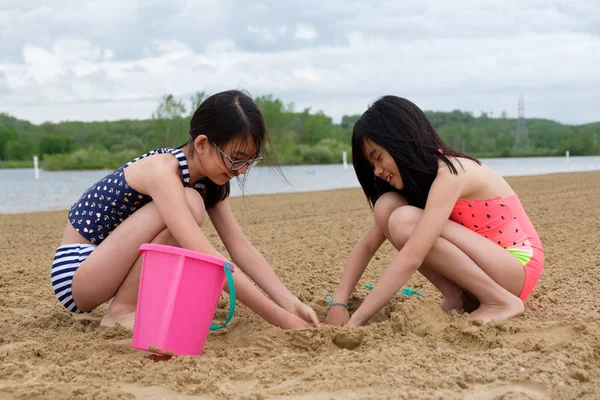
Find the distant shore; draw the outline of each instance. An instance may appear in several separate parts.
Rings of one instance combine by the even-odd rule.
[[[125,162],[122,160],[106,160],[102,163],[92,162],[84,162],[79,166],[67,158],[71,155],[66,154],[64,159],[70,161],[62,163],[54,161],[49,168],[45,168],[45,162],[40,160],[40,169],[51,171],[70,171],[87,170],[110,169],[117,168]],[[475,153],[471,155],[477,158],[487,159],[496,158],[517,158],[521,157],[525,158],[546,157],[564,157],[566,153],[556,150],[536,150],[534,151],[502,151],[491,153]],[[33,160],[12,160],[10,161],[0,161],[0,169],[29,168],[33,168]],[[315,165],[307,163],[302,163],[298,164],[281,164],[286,166],[293,165]],[[332,163],[323,163],[318,165],[327,165]],[[351,163],[351,155],[348,154],[349,159]],[[593,157],[598,155],[589,155]]]

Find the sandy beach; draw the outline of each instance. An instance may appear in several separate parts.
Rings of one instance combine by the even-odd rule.
[[[67,211],[8,215],[0,216],[0,399],[278,399],[391,399],[600,399],[600,300],[597,296],[600,279],[600,172],[508,178],[517,192],[541,238],[546,252],[546,265],[541,280],[526,303],[526,315],[511,320],[483,325],[458,313],[445,314],[439,309],[440,295],[423,277],[417,274],[406,285],[425,294],[427,298],[396,296],[369,326],[356,329],[326,327],[310,330],[284,331],[268,325],[240,304],[228,328],[210,334],[202,357],[177,357],[167,361],[154,361],[146,352],[131,349],[131,333],[119,327],[107,328],[98,326],[105,307],[84,315],[72,315],[56,301],[49,282],[51,259],[61,238]],[[350,250],[371,223],[372,213],[360,188],[322,192],[232,198],[233,209],[247,236],[274,266],[287,286],[324,319],[327,311],[326,294],[333,293]],[[394,254],[391,245],[386,244],[377,253],[351,299],[351,306],[357,306],[368,292],[362,285],[373,283]],[[225,251],[210,224],[204,229],[220,250]],[[216,318],[224,320],[227,298],[223,295]]]

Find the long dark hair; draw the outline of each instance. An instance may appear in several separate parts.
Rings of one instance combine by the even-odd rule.
[[[269,140],[263,116],[258,107],[249,94],[238,90],[229,90],[212,95],[202,102],[191,118],[190,125],[190,139],[183,147],[192,142],[201,134],[206,135],[210,141],[218,146],[222,147],[234,139],[241,139],[240,143],[248,139],[252,140],[257,150],[255,156],[265,151],[264,142]],[[222,185],[218,185],[205,177],[202,182],[205,187],[205,206],[207,210],[230,195],[230,181]],[[190,149],[193,153],[193,145]],[[225,163],[223,157],[221,162]]]
[[[437,174],[439,158],[445,163],[453,174],[459,174],[449,157],[466,158],[481,164],[479,160],[452,149],[440,138],[432,124],[420,108],[407,99],[389,95],[380,98],[364,112],[353,128],[352,141],[352,156],[355,172],[364,192],[372,207],[383,193],[394,191],[405,196],[409,204],[423,209],[432,184]],[[367,138],[382,147],[392,156],[399,170],[404,186],[403,190],[397,190],[386,181],[375,176],[373,168],[365,155],[365,143]]]

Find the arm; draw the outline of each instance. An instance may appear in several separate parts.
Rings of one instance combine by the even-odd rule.
[[[166,225],[181,247],[208,254],[225,259],[212,245],[196,222],[188,205],[184,188],[178,175],[178,164],[174,158],[156,156],[148,159],[143,168],[132,169],[130,184],[133,183],[137,191],[150,195]],[[286,329],[308,327],[304,321],[279,307],[266,297],[239,271],[234,276],[238,299],[263,318],[272,324]]]
[[[372,257],[385,240],[385,236],[375,224],[373,225],[355,246],[350,254],[339,284],[336,290],[332,301],[335,303],[347,303],[350,296]],[[330,308],[326,321],[326,323],[333,325],[343,325],[347,323],[349,319],[349,314],[347,308],[340,306],[336,306]]]
[[[294,304],[301,303],[296,296],[292,294],[279,278],[271,266],[267,261],[249,241],[238,224],[233,214],[230,206],[229,199],[225,199],[214,206],[208,212],[212,222],[235,264],[239,267],[280,306],[284,309],[291,312],[293,310]]]
[[[126,172],[128,184],[139,192],[150,196],[166,226],[179,245],[181,247],[215,256],[222,257],[209,241],[196,221],[189,207],[184,187],[181,182],[181,178],[179,174],[179,165],[176,159],[170,155],[157,155],[137,162],[127,168]]]
[[[363,325],[394,296],[397,290],[404,285],[409,278],[420,266],[428,253],[440,235],[444,225],[447,221],[452,210],[462,191],[464,174],[456,175],[445,169],[440,169],[431,187],[425,208],[411,236],[403,248],[395,255],[390,264],[378,280],[374,288],[359,308],[352,316],[348,325],[353,326]]]
[[[233,273],[235,287],[237,298],[254,312],[269,323],[283,329],[304,328],[310,327],[305,321],[280,307],[270,299],[263,295],[249,279],[244,275],[242,271],[238,270]]]

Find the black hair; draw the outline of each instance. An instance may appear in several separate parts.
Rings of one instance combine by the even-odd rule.
[[[441,139],[431,122],[420,108],[409,100],[400,97],[388,95],[380,98],[364,112],[353,128],[352,141],[352,156],[354,168],[362,188],[372,208],[383,193],[394,191],[405,196],[409,204],[423,209],[432,184],[437,175],[439,158],[445,163],[453,174],[459,174],[449,157],[469,159],[481,164],[479,160],[452,149]],[[375,176],[373,168],[365,154],[365,146],[367,138],[383,148],[394,158],[405,187],[401,190],[396,189],[386,181]]]
[[[248,93],[237,90],[229,90],[212,95],[202,102],[191,118],[190,125],[190,138],[188,142],[179,147],[183,147],[191,143],[201,134],[206,135],[209,141],[217,146],[222,147],[234,139],[241,139],[240,143],[248,139],[252,140],[257,150],[255,156],[264,151],[264,142],[269,140],[263,116],[257,105]],[[207,210],[230,195],[230,181],[219,186],[206,177],[202,181],[205,187],[205,205]],[[221,159],[225,166],[225,161],[221,154]],[[190,149],[193,153],[193,144]]]

